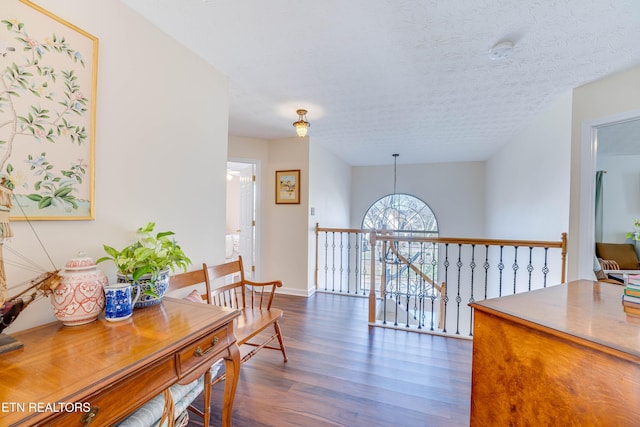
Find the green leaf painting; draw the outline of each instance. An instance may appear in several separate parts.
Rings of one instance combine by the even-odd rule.
[[[13,190],[15,202],[11,214],[14,219],[91,219],[93,215],[93,145],[91,129],[94,125],[95,102],[92,98],[95,79],[97,39],[34,5],[17,0],[3,0],[3,9],[0,13],[0,179],[2,184]]]

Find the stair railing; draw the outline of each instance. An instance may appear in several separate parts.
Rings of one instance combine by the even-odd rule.
[[[560,241],[513,240],[433,237],[427,234],[419,237],[379,231],[354,229],[322,228],[316,225],[316,291],[369,297],[369,325],[390,327],[451,336],[472,338],[473,311],[468,304],[479,300],[529,291],[565,282],[567,245],[566,233],[562,234]]]

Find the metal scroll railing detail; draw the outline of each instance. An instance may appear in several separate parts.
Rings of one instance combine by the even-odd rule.
[[[566,233],[562,234],[560,241],[532,241],[433,237],[426,233],[419,235],[356,229],[322,228],[316,225],[316,267],[315,274],[317,291],[369,298],[369,323],[375,326],[390,327],[465,338],[473,337],[473,311],[469,303],[489,298],[530,291],[564,282],[566,266]]]

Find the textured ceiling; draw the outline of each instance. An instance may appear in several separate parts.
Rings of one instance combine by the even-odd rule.
[[[499,0],[270,0],[122,0],[207,61],[230,78],[230,135],[270,139],[295,136],[292,125],[298,108],[307,108],[311,143],[323,145],[352,165],[393,164],[392,153],[401,153],[397,163],[417,163],[485,160],[560,96],[578,86],[640,64],[640,0]],[[512,56],[502,60],[490,60],[488,48],[505,39],[516,43]]]

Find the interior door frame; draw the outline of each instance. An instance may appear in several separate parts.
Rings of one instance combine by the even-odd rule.
[[[640,119],[640,110],[632,110],[623,113],[583,122],[581,136],[580,212],[578,252],[578,273],[580,278],[589,278],[593,276],[593,269],[595,241],[595,179],[597,155],[597,131],[599,127],[618,124]]]
[[[260,251],[261,233],[261,182],[260,178],[261,174],[261,165],[260,160],[247,158],[231,157],[226,160],[229,162],[251,164],[254,166],[255,181],[254,182],[254,205],[255,219],[253,249],[255,258],[254,261],[255,270],[253,273],[253,277],[260,277],[259,273],[261,269],[261,255]]]

